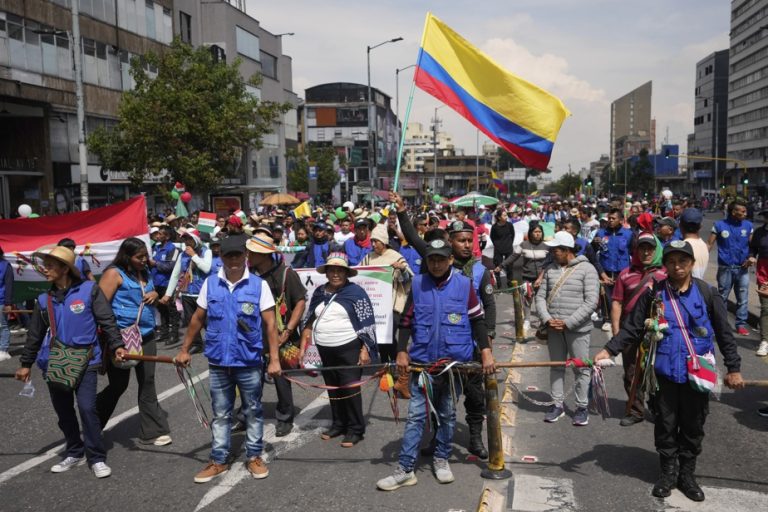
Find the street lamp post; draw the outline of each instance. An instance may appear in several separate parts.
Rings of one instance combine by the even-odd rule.
[[[403,40],[402,36],[379,43],[375,45],[366,47],[367,56],[367,98],[368,118],[367,122],[368,126],[368,155],[369,177],[371,184],[371,210],[375,211],[375,201],[374,190],[376,182],[377,149],[378,141],[374,139],[378,136],[378,122],[374,103],[372,102],[371,89],[370,51],[385,44],[397,42]],[[373,139],[374,147],[372,152],[371,144],[372,140],[371,133],[372,129],[376,131],[373,132]],[[374,118],[374,127],[371,126],[371,117],[372,113]]]
[[[396,115],[398,122],[400,118],[399,105],[399,73],[407,69],[415,67],[417,65],[413,64],[408,66],[401,68],[396,69]]]
[[[441,105],[434,108],[433,129],[433,190],[436,194],[437,180],[437,129],[439,122],[437,115],[437,111],[447,105]]]

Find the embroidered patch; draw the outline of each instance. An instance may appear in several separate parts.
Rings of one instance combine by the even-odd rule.
[[[728,231],[724,230],[722,232],[721,230],[720,236],[723,238],[727,238],[731,235],[730,234]]]
[[[455,325],[459,323],[462,319],[462,315],[458,313],[452,313],[448,315],[448,319],[450,323]]]
[[[241,310],[244,314],[249,315],[253,314],[254,310],[254,304],[250,303],[245,303],[241,306]]]
[[[489,282],[484,289],[486,295],[490,295],[493,294],[493,287]]]
[[[746,229],[742,229],[741,231],[741,235],[742,237],[746,237],[747,235],[747,231]]]
[[[72,313],[77,314],[82,314],[85,309],[85,305],[83,301],[78,299],[73,302],[69,306]]]
[[[694,335],[697,337],[704,337],[708,336],[708,331],[705,327],[699,326],[694,329]]]

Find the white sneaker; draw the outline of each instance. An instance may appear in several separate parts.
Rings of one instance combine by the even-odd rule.
[[[153,445],[156,446],[160,447],[168,445],[172,443],[172,439],[170,435],[163,435],[158,437],[154,440]]]
[[[394,474],[378,481],[376,485],[378,489],[386,491],[393,491],[404,486],[411,486],[416,484],[418,480],[413,471],[405,472],[402,467],[398,465],[394,472]]]
[[[756,352],[756,355],[761,357],[768,356],[768,341],[761,341],[759,347]]]
[[[597,312],[593,312],[591,315],[591,320],[592,322],[596,322],[599,320],[599,316]]]
[[[8,360],[12,358],[12,356],[6,351],[0,351],[0,362]]]
[[[447,459],[435,457],[433,459],[433,465],[435,476],[439,483],[444,484],[450,483],[454,481],[454,476],[451,470]]]
[[[76,466],[80,466],[84,464],[86,459],[83,457],[78,458],[76,457],[67,457],[58,463],[51,467],[50,471],[54,473],[60,473],[65,472],[72,468]]]
[[[103,462],[97,462],[90,466],[96,478],[104,478],[109,477],[112,473],[112,469]]]
[[[610,332],[612,329],[612,327],[610,323],[609,322],[605,322],[602,326],[602,331],[606,332]]]

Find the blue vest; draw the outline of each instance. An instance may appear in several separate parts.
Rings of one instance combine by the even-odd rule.
[[[600,263],[605,271],[617,273],[626,268],[630,265],[630,246],[633,235],[631,230],[626,228],[619,228],[615,233],[607,229],[599,229],[594,238],[601,240]]]
[[[204,281],[210,274],[210,272],[203,272],[195,265],[192,274],[192,279],[187,290],[184,294],[189,295],[198,295]],[[191,262],[191,257],[184,252],[183,251],[181,258],[181,272],[184,273],[188,270]],[[200,256],[203,257],[208,248],[203,246],[200,250]]]
[[[160,245],[158,244],[153,247],[153,259],[156,261],[163,261],[161,262],[169,261],[169,256],[172,256],[176,250],[175,246],[172,242],[168,241],[164,244]],[[161,287],[167,287],[169,283],[171,272],[172,274],[172,268],[167,272],[160,271],[156,266],[151,269],[151,276],[156,286]]]
[[[53,300],[54,318],[56,333],[56,338],[65,345],[81,347],[93,345],[93,355],[88,365],[101,365],[101,349],[97,340],[97,326],[92,309],[92,293],[96,283],[88,280],[84,280],[74,285],[68,290],[63,302],[59,302],[54,296]],[[47,367],[48,357],[50,348],[49,337],[47,334],[37,358],[37,364],[44,371]],[[48,320],[48,292],[38,295],[38,302],[42,315]]]
[[[2,303],[5,299],[4,300],[5,294],[5,276],[7,271],[12,271],[9,262],[3,259],[0,259],[0,305],[4,305]]]
[[[354,266],[359,265],[366,255],[372,251],[372,246],[367,248],[363,248],[358,246],[355,242],[354,237],[347,240],[344,244],[344,251],[347,255],[350,266]]]
[[[474,344],[467,307],[467,302],[472,284],[469,279],[453,269],[447,283],[438,289],[431,275],[418,274],[414,277],[412,288],[414,315],[412,326],[412,344],[409,352],[412,360],[421,363],[431,362],[443,358],[464,362],[473,361]]]
[[[121,329],[131,326],[135,323],[140,305],[143,297],[140,284],[118,267],[114,267],[119,273],[123,282],[116,291],[111,303],[118,327]],[[146,336],[155,330],[155,308],[149,305],[145,305],[139,320],[139,326],[142,336]],[[147,285],[144,289],[145,293],[155,290],[151,276]]]
[[[212,259],[210,275],[214,275],[218,273],[218,272],[222,267],[223,264],[220,256],[212,256]]]
[[[575,244],[578,248],[577,256],[585,255],[585,251],[588,244],[587,240],[586,240],[580,236],[575,239]]]
[[[724,220],[720,220],[715,223],[713,229],[717,236],[718,256],[718,264],[728,266],[739,266],[748,258],[749,252],[749,237],[752,232],[752,223],[746,220],[738,221],[729,218]]]
[[[687,364],[688,353],[681,329],[673,310],[664,285],[661,292],[664,304],[664,316],[669,324],[668,334],[659,343],[656,351],[655,372],[677,383],[687,383]],[[697,354],[703,355],[714,350],[714,333],[707,309],[707,305],[694,281],[688,291],[677,298],[683,320],[688,326],[688,332]],[[706,329],[706,335],[698,337],[694,336],[699,329]]]
[[[207,278],[207,319],[204,354],[212,365],[230,367],[254,367],[262,364],[262,327],[260,301],[262,286],[262,279],[250,273],[248,280],[239,282],[231,294],[225,280],[214,274]],[[247,333],[243,326],[247,326]]]
[[[416,274],[421,274],[421,269],[422,259],[418,252],[410,245],[405,246],[401,246],[399,253],[404,257],[413,273]]]
[[[473,288],[475,289],[478,300],[481,300],[481,284],[484,273],[487,269],[482,263],[481,261],[476,261],[472,267],[472,279],[471,279]]]
[[[87,279],[86,272],[86,270],[90,270],[90,267],[86,268],[87,264],[83,257],[79,256],[76,256],[75,266],[79,271],[83,280]]]

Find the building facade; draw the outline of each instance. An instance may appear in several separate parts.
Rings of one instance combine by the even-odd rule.
[[[688,155],[696,157],[726,158],[727,141],[728,61],[728,49],[712,53],[697,63],[696,68],[694,126],[693,140]],[[721,181],[726,169],[726,162],[717,160],[700,160],[693,158],[688,163],[688,169],[693,182],[693,189],[703,193],[715,193],[719,186],[715,180]]]
[[[727,153],[729,158],[743,161],[748,171],[750,196],[754,193],[765,195],[768,176],[768,94],[768,14],[768,0],[732,0],[731,5],[730,44],[729,52]],[[721,182],[729,191],[742,191],[744,172],[740,170],[732,171],[733,164],[730,162]]]
[[[71,32],[72,22],[70,0],[0,0],[0,214],[13,216],[20,204],[27,203],[38,213],[66,212],[80,207],[80,171],[78,160],[78,140]],[[266,75],[260,88],[252,92],[265,100],[298,102],[291,90],[291,60],[282,54],[280,38],[260,28],[258,22],[226,0],[80,0],[79,22],[87,134],[97,127],[115,125],[121,93],[134,87],[129,74],[130,60],[150,52],[161,53],[176,35],[192,45],[222,43],[229,63],[239,54],[243,61],[241,71],[245,77],[262,71]],[[241,188],[241,192],[285,189],[285,146],[297,143],[296,113],[289,113],[276,126],[276,133],[265,142],[264,150],[244,156],[242,181],[224,186]],[[126,175],[101,168],[95,155],[88,153],[89,202],[92,208],[128,198],[139,191],[131,188]],[[150,193],[147,197],[151,208],[164,199]],[[145,183],[144,190],[152,192],[151,180]],[[244,30],[254,36],[237,38]],[[157,70],[146,67],[150,75]]]
[[[640,150],[646,149],[652,154],[655,149],[655,121],[651,118],[652,81],[649,81],[611,103],[610,150],[610,158],[612,166],[616,169],[623,164],[624,160],[639,154]]]
[[[495,170],[495,160],[492,156],[458,155],[454,152],[446,150],[445,154],[438,154],[436,161],[437,167],[435,169],[435,159],[429,159],[425,161],[423,173],[423,185],[429,188],[430,192],[439,194],[445,197],[451,197],[463,195],[473,191],[488,193],[492,187],[491,172]]]

